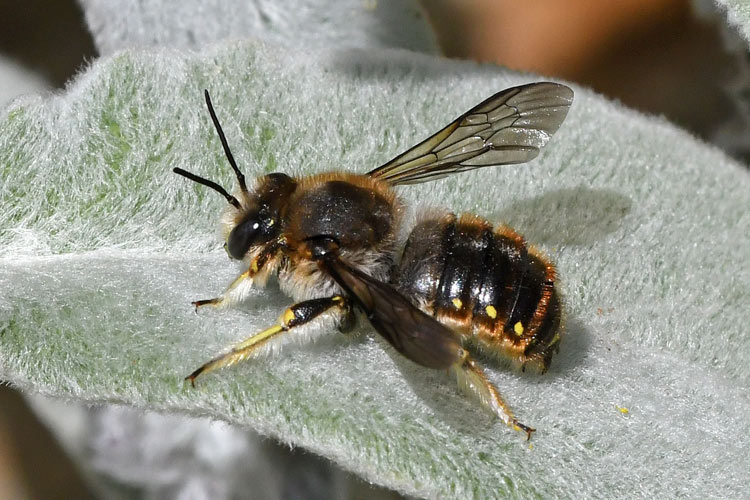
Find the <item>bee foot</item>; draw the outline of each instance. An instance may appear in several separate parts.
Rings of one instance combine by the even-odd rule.
[[[521,431],[526,433],[526,441],[530,440],[532,433],[536,432],[536,429],[525,425],[521,423],[514,419],[511,424],[514,430]]]
[[[192,387],[195,388],[195,380],[205,369],[205,365],[204,365],[199,368],[190,374],[189,376],[185,377],[184,381],[189,381]]]
[[[191,305],[193,305],[195,309],[196,314],[198,310],[201,307],[208,305],[212,306],[216,306],[221,302],[221,298],[212,298],[214,299],[209,299],[199,300],[191,302]]]

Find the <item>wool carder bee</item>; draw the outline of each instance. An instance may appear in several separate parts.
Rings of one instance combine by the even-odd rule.
[[[430,181],[444,176],[488,166],[523,163],[535,158],[564,120],[574,97],[571,89],[558,83],[541,82],[506,89],[485,100],[421,143],[364,175],[338,170],[297,178],[279,172],[261,176],[249,188],[230,150],[207,91],[204,99],[238,184],[232,195],[218,184],[176,167],[173,171],[222,194],[228,203],[221,219],[226,251],[232,259],[242,260],[247,269],[218,297],[194,302],[194,307],[228,307],[244,299],[252,286],[263,286],[271,275],[277,278],[281,289],[297,302],[282,313],[277,324],[246,339],[185,377],[193,384],[198,375],[276,350],[287,341],[306,342],[335,329],[347,332],[361,314],[401,355],[426,368],[452,370],[461,388],[511,427],[530,435],[534,429],[518,421],[470,352],[474,350],[508,359],[524,368],[530,363],[545,372],[560,342],[562,308],[554,266],[509,227],[496,227],[476,215],[444,213],[420,217],[403,245],[398,242],[405,220],[405,207],[394,187]]]

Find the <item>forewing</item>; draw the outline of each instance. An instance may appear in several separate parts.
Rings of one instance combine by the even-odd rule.
[[[463,350],[456,334],[432,317],[418,309],[403,295],[390,285],[379,281],[349,266],[338,259],[329,259],[322,264],[324,268],[362,309],[375,329],[380,334],[403,355],[422,366],[438,369],[448,368],[462,358]]]
[[[573,91],[567,86],[550,82],[540,82],[506,89],[494,95],[461,116],[439,132],[383,165],[367,174],[374,177],[387,180],[394,185],[418,183],[442,177],[450,174],[488,166],[523,163],[535,158],[564,120],[573,99]]]

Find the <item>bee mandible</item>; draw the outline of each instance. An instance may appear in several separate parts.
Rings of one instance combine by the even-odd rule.
[[[426,368],[452,370],[461,388],[509,426],[530,436],[534,429],[518,421],[471,353],[472,349],[507,359],[524,368],[530,363],[545,372],[560,342],[562,308],[554,266],[513,230],[504,226],[493,227],[488,221],[472,214],[435,213],[420,218],[402,246],[397,238],[404,223],[405,207],[394,187],[431,181],[448,175],[489,166],[524,163],[534,159],[565,118],[573,99],[573,90],[559,83],[541,82],[506,89],[478,104],[434,135],[365,175],[338,170],[297,178],[281,173],[264,174],[249,187],[231,152],[207,92],[204,99],[238,185],[232,194],[216,183],[176,167],[174,172],[217,191],[229,202],[220,220],[228,257],[242,261],[247,268],[219,297],[193,302],[194,307],[229,307],[246,298],[251,286],[264,286],[269,276],[277,277],[281,290],[297,302],[283,312],[274,326],[255,334],[199,367],[185,379],[193,384],[198,375],[276,350],[287,341],[308,342],[335,329],[348,332],[361,314],[401,355]]]

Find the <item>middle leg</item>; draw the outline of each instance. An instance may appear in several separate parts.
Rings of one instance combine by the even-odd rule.
[[[260,349],[266,346],[271,339],[308,323],[329,311],[336,311],[339,316],[336,321],[340,323],[347,321],[351,314],[351,306],[348,300],[342,296],[336,295],[335,296],[304,301],[287,308],[278,319],[277,324],[252,336],[236,345],[229,351],[205,363],[184,379],[195,386],[195,380],[198,376],[220,368],[233,365],[257,354]]]

